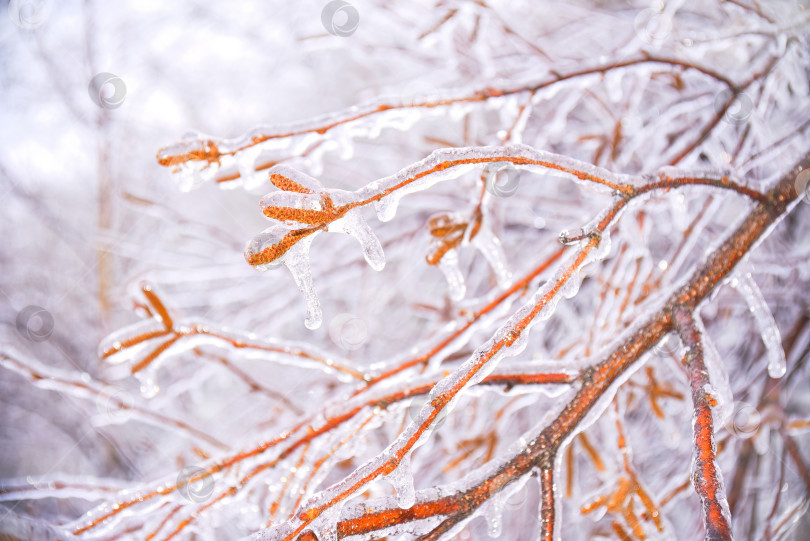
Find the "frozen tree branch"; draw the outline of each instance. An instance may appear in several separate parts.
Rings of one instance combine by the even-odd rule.
[[[673,312],[674,324],[686,348],[685,362],[689,376],[694,408],[693,426],[695,442],[695,451],[693,473],[693,482],[702,502],[704,515],[705,539],[718,540],[731,540],[730,516],[722,477],[716,462],[716,447],[711,407],[717,403],[705,363],[700,334],[692,316],[687,310],[677,309]]]
[[[810,182],[808,12],[791,1],[627,4],[478,1],[247,3],[253,13],[202,4],[192,11],[126,2],[117,7],[59,5],[52,16],[8,5],[15,32],[0,35],[9,68],[0,87],[6,107],[0,200],[12,226],[0,250],[1,340],[0,537],[93,540],[245,539],[264,541],[543,539],[548,540],[779,539],[807,525],[808,465],[807,353],[810,349],[808,186]],[[201,129],[160,150],[151,170],[142,159],[192,126]],[[169,170],[179,190],[153,174]],[[130,27],[151,38],[132,40]]]

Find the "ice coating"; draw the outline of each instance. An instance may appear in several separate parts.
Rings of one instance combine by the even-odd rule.
[[[471,242],[486,258],[494,272],[499,286],[506,289],[511,283],[512,279],[512,275],[508,267],[503,249],[499,240],[484,223],[477,233],[472,239]]]
[[[430,395],[433,400],[448,392],[463,379],[469,379],[465,387],[479,382],[490,373],[511,348],[507,348],[489,357],[488,361],[484,362],[484,354],[494,346],[497,337],[508,337],[515,323],[525,318],[536,304],[541,302],[551,290],[559,286],[558,281],[563,278],[560,276],[544,283],[538,292],[495,333],[495,338],[483,343],[470,358],[450,375],[438,382],[433,388]],[[420,425],[425,423],[430,412],[436,406],[426,405],[420,414],[419,421],[410,424],[396,441],[392,443],[387,450],[366,463],[345,479],[322,492],[312,503],[325,501],[342,490],[343,486],[352,486],[356,479],[362,478],[374,469],[383,465],[387,459],[385,457],[401,448],[421,429]],[[551,296],[545,306],[523,331],[525,334],[539,320],[548,319],[556,306],[559,296]],[[581,266],[605,258],[609,250],[609,238],[603,238],[606,244],[591,252]],[[455,395],[448,407],[459,397]],[[476,373],[471,378],[467,375],[473,371]],[[569,261],[573,260],[575,256],[570,256]],[[509,339],[510,345],[515,339]]]
[[[755,321],[766,349],[766,353],[768,361],[768,372],[771,378],[781,378],[786,372],[787,365],[780,332],[772,313],[750,272],[742,272],[732,284],[743,296]]]
[[[143,401],[138,399],[138,391],[127,387],[116,385],[105,385],[88,377],[78,377],[73,373],[48,366],[21,354],[17,350],[2,348],[0,352],[0,367],[15,372],[29,380],[39,388],[57,392],[74,397],[88,404],[95,426],[122,424],[135,420],[160,429],[169,428],[206,447],[224,449],[225,445],[188,424],[171,416],[149,410],[143,407]]]
[[[91,481],[80,475],[63,474],[55,475],[52,473],[37,477],[8,478],[3,480],[2,489],[0,493],[0,502],[19,500],[22,497],[34,499],[49,498],[65,498],[64,490],[68,490],[68,497],[81,499],[90,501],[102,499],[108,494],[110,488],[121,490],[134,489],[137,485],[113,478],[101,478]],[[56,489],[56,484],[69,486],[65,489]]]
[[[270,193],[262,198],[260,205],[263,211],[271,221],[276,221],[294,227],[301,223],[298,219],[288,212],[286,215],[280,213],[285,209],[298,210],[305,211],[298,214],[305,218],[310,214],[316,217],[325,214],[324,203],[321,193],[304,194],[282,191]]]
[[[361,246],[365,260],[374,271],[381,271],[385,266],[385,256],[380,242],[363,217],[357,213],[349,213],[343,218],[334,222],[329,226],[328,231],[342,232],[351,236],[356,239]]]
[[[400,461],[398,466],[390,473],[386,477],[390,482],[395,490],[398,506],[403,509],[408,509],[412,507],[416,501],[410,455],[405,455]]]
[[[676,283],[685,297],[713,289],[721,294],[688,305],[701,312],[735,383],[755,402],[767,371],[746,361],[764,351],[741,297],[724,294],[715,271],[739,254],[761,255],[783,274],[756,277],[781,331],[793,330],[808,269],[802,206],[756,251],[719,238],[756,206],[731,190],[684,186],[657,190],[648,198],[623,193],[628,210],[612,232],[616,252],[607,264],[574,271],[536,317],[538,327],[498,329],[545,281],[559,278],[562,258],[589,246],[596,234],[582,222],[610,204],[614,188],[561,171],[518,162],[522,188],[516,198],[493,198],[481,173],[505,163],[476,163],[463,175],[388,207],[389,225],[372,224],[373,207],[334,216],[324,196],[337,208],[346,203],[336,189],[386,176],[444,146],[522,142],[627,173],[648,172],[671,160],[674,175],[706,163],[734,168],[750,187],[792,198],[779,174],[806,145],[806,21],[787,4],[721,2],[706,8],[669,4],[621,6],[591,1],[567,6],[478,2],[398,3],[376,9],[354,3],[362,18],[359,34],[346,39],[321,31],[316,11],[290,25],[290,11],[257,3],[256,18],[223,9],[190,15],[220,18],[192,42],[164,32],[160,44],[189,50],[157,50],[157,58],[182,60],[161,88],[134,81],[164,127],[184,120],[230,132],[259,115],[273,123],[389,89],[398,96],[374,102],[403,108],[355,108],[310,122],[310,133],[290,133],[290,123],[244,137],[241,145],[197,134],[187,178],[208,184],[195,194],[166,196],[175,187],[121,162],[154,139],[118,129],[129,108],[101,116],[109,144],[82,146],[125,175],[111,187],[129,203],[104,205],[99,216],[100,254],[114,265],[97,269],[98,304],[91,283],[54,308],[58,335],[37,347],[6,324],[5,331],[47,363],[68,366],[56,349],[72,338],[95,346],[95,333],[78,331],[123,320],[121,287],[105,281],[145,271],[172,294],[166,305],[240,329],[180,356],[174,344],[154,364],[115,384],[130,389],[133,404],[177,414],[235,446],[216,453],[171,427],[165,434],[118,405],[114,389],[98,408],[88,402],[92,426],[105,426],[98,445],[71,448],[71,467],[155,483],[155,477],[194,462],[212,470],[216,501],[188,502],[175,490],[125,509],[112,531],[31,535],[14,532],[16,538],[233,539],[273,524],[276,540],[330,536],[338,501],[320,502],[319,516],[305,526],[295,510],[311,508],[308,498],[343,478],[395,439],[409,423],[434,417],[422,448],[410,453],[416,488],[420,508],[401,511],[384,474],[343,493],[359,519],[339,529],[348,541],[415,538],[486,539],[488,523],[500,522],[501,539],[538,537],[536,489],[522,512],[483,516],[500,495],[475,489],[483,462],[507,466],[498,482],[531,478],[526,461],[502,452],[512,442],[541,465],[546,488],[555,453],[564,455],[553,474],[558,500],[544,508],[557,511],[555,536],[580,541],[596,537],[689,539],[700,534],[699,506],[689,484],[689,402],[678,360],[641,354],[662,336]],[[737,450],[776,443],[775,452],[754,456],[737,496],[735,535],[756,539],[764,519],[772,537],[788,536],[802,510],[802,483],[780,443],[785,431],[764,427],[749,441],[721,431],[718,457],[730,482]],[[284,226],[273,245],[293,234],[321,235],[308,255],[327,328],[341,311],[366,321],[363,349],[346,348],[354,337],[306,330],[302,296],[285,271],[259,275],[233,258],[234,238],[246,240],[270,225]],[[425,267],[424,219],[437,211],[469,214],[475,207],[499,243],[516,281],[511,288],[470,237],[456,248],[468,298],[449,303],[441,270]],[[594,493],[611,497],[623,472],[614,421],[625,422],[630,466],[661,509],[679,528],[654,533],[647,513],[639,535],[628,515],[639,515],[638,497],[623,509],[581,516],[581,497]],[[622,411],[602,417],[573,441],[557,437],[579,431],[581,418],[557,407],[592,408],[606,381],[635,362],[656,372],[635,374],[612,398]],[[19,453],[25,464],[62,445],[77,423],[45,418],[45,407],[18,416],[26,437],[43,441],[42,452]],[[427,400],[432,384],[460,366],[483,342],[506,353],[477,361],[500,364],[490,373],[485,365],[449,403],[449,388]],[[677,12],[666,60],[656,63],[633,36],[640,15],[669,17]],[[70,513],[109,502],[104,511],[143,494],[109,491],[94,502],[34,502],[16,506],[64,525]],[[359,258],[376,261],[364,241],[333,237],[357,213],[380,235],[388,262],[385,273],[372,273]],[[46,210],[71,211],[71,198],[52,205],[35,179],[27,202],[13,195],[8,211],[25,221],[52,221]],[[76,364],[105,379],[114,363],[125,371],[147,359],[131,351],[95,364],[80,348],[64,349]],[[755,110],[744,125],[730,125],[714,99],[720,90],[751,96]],[[436,87],[474,79],[482,101],[434,105]],[[792,423],[805,377],[800,370],[780,381],[780,402]],[[25,256],[47,255],[30,269],[36,274],[71,253],[19,239]],[[242,218],[260,219],[255,203],[271,190],[291,195],[267,205],[269,225],[246,225]],[[320,361],[290,354],[288,338],[324,346]],[[59,414],[68,413],[38,381],[24,379],[29,392]],[[361,378],[329,368],[335,354],[348,356]],[[200,84],[188,76],[194,60],[218,72]],[[640,319],[662,323],[640,338],[623,333]],[[18,144],[7,180],[37,148]],[[50,297],[73,276],[58,271],[41,290]],[[417,73],[427,92],[395,91],[400,78],[415,80]],[[753,218],[768,220],[782,212],[782,204],[762,204]],[[586,434],[605,462],[598,474],[586,453]],[[259,388],[266,384],[284,392],[290,402],[283,408]],[[555,372],[569,374],[569,384],[529,384]],[[727,259],[700,259],[705,249],[737,248]],[[381,196],[366,207],[399,201],[407,186]],[[26,291],[9,291],[8,323]],[[18,373],[12,373],[6,402],[15,409]],[[252,334],[285,337],[282,352]],[[542,417],[547,426],[542,438],[523,431]],[[144,398],[138,382],[161,388],[153,400]],[[440,535],[428,532],[447,519],[460,521]],[[319,179],[314,187],[293,180],[301,171]],[[714,384],[705,387],[711,407],[721,394]],[[412,400],[425,406],[425,415],[407,415]],[[805,327],[797,332],[796,354],[808,341]],[[561,229],[571,230],[567,247],[554,241]],[[391,469],[400,463],[401,450],[386,453]],[[254,194],[216,190],[258,186]],[[439,428],[438,420],[455,404],[453,416]],[[779,450],[788,466],[779,480]],[[191,22],[167,15],[153,21]],[[114,22],[115,10],[105,10],[104,22]],[[419,513],[430,520],[404,522]],[[58,174],[64,188],[76,184]]]
[[[397,193],[407,194],[426,189],[441,181],[455,179],[471,170],[472,166],[484,167],[489,164],[508,164],[517,169],[540,173],[544,175],[557,174],[571,178],[576,182],[589,186],[599,191],[612,191],[614,186],[624,188],[639,182],[635,177],[615,173],[591,164],[521,144],[511,144],[502,146],[465,147],[436,150],[423,160],[401,170],[396,174],[374,181],[356,192],[360,198],[370,198],[382,193],[383,197],[379,201],[378,213],[381,221],[388,221],[394,216],[396,203],[383,204],[381,201]]]
[[[505,504],[505,498],[503,493],[499,492],[491,498],[488,503],[484,505],[484,516],[487,522],[487,532],[490,538],[495,539],[501,537],[503,526],[503,511]]]
[[[316,522],[315,528],[314,528],[319,541],[338,541],[338,537],[337,524],[340,518],[341,506],[337,506],[334,508],[329,510],[321,515]]]
[[[120,329],[101,340],[98,347],[98,356],[105,359],[112,364],[120,364],[132,360],[146,344],[136,348],[129,348],[123,349],[123,346],[134,339],[143,336],[155,336],[155,340],[164,339],[168,333],[162,323],[151,318]]]
[[[283,264],[290,251],[295,250],[299,251],[303,250],[297,246],[304,242],[291,239],[292,230],[288,225],[278,224],[270,227],[266,229],[252,239],[247,245],[245,251],[245,257],[248,261],[252,261],[260,254],[269,249],[275,249],[275,257],[260,261],[253,262],[258,270],[267,270],[279,266]],[[320,231],[313,231],[308,236],[310,239],[317,235]],[[298,245],[294,244],[298,241]]]
[[[227,172],[236,168],[242,177],[222,184],[248,184],[249,179],[257,179],[261,161],[278,161],[308,155],[317,159],[326,148],[339,149],[342,159],[348,159],[353,153],[352,139],[361,138],[376,138],[383,128],[407,130],[422,117],[447,113],[459,119],[476,107],[475,102],[487,103],[490,91],[468,88],[426,93],[419,95],[380,98],[333,113],[319,116],[306,121],[273,126],[269,125],[259,126],[242,136],[230,140],[196,133],[189,134],[182,141],[159,150],[157,162],[172,169],[173,175],[184,190],[192,189],[203,183],[227,176]]]
[[[270,176],[270,182],[276,187],[281,190],[300,193],[316,193],[324,190],[323,186],[317,179],[286,164],[280,164],[272,167],[268,172]]]
[[[565,279],[563,275],[559,275],[541,285],[537,293],[503,325],[496,332],[493,338],[480,345],[471,357],[449,375],[440,380],[432,389],[430,393],[431,401],[422,408],[418,420],[410,423],[394,442],[383,451],[360,466],[350,475],[314,496],[308,503],[304,511],[299,515],[299,519],[309,518],[318,506],[325,504],[379,469],[387,470],[389,475],[399,464],[389,467],[392,463],[390,457],[399,452],[405,452],[422,442],[431,416],[446,408],[452,408],[459,398],[460,392],[479,382],[494,370],[504,356],[516,354],[510,347],[518,337],[512,330],[517,322],[526,319],[538,303],[544,307],[525,327],[522,332],[527,333],[537,322],[548,318],[556,306],[559,295],[548,296],[551,291],[560,288]],[[609,241],[606,246],[593,250],[583,261],[583,265],[596,261],[607,256],[609,248]],[[490,353],[497,343],[503,344],[496,353]],[[574,254],[567,258],[569,265],[577,258]],[[441,405],[441,399],[448,401],[445,405]]]
[[[694,319],[701,337],[704,353],[704,362],[708,372],[712,388],[711,394],[715,397],[717,404],[714,409],[717,413],[718,423],[723,425],[730,421],[734,413],[734,400],[728,374],[723,361],[712,340],[706,331],[700,316],[696,315]]]
[[[257,127],[241,137],[229,139],[211,137],[204,134],[190,134],[180,142],[160,150],[158,154],[159,164],[172,168],[174,175],[185,189],[190,189],[204,182],[223,177],[223,171],[235,168],[243,178],[232,179],[225,175],[225,179],[238,184],[244,179],[258,179],[259,161],[279,162],[307,155],[318,163],[326,148],[339,149],[344,160],[353,152],[352,140],[356,138],[376,138],[384,127],[405,131],[423,117],[444,114],[455,120],[462,118],[475,108],[488,107],[499,111],[501,116],[514,117],[519,103],[524,104],[529,95],[529,105],[518,118],[515,127],[511,132],[511,141],[519,141],[535,100],[553,99],[562,87],[550,84],[561,75],[553,72],[542,77],[500,89],[471,87],[452,90],[437,90],[431,87],[431,92],[384,97],[305,121],[279,125],[265,125]],[[552,133],[564,130],[566,117],[578,102],[574,92],[557,108],[548,128]],[[613,89],[619,88],[618,74],[612,74],[609,80]],[[643,64],[644,58],[635,61]],[[531,93],[526,88],[536,88]]]
[[[450,298],[455,301],[463,299],[466,292],[466,286],[463,274],[459,266],[459,259],[457,250],[449,250],[442,258],[438,265],[447,282]]]
[[[327,190],[316,180],[308,175],[285,166],[277,166],[270,170],[270,181],[279,191],[269,193],[261,199],[261,209],[268,219],[275,224],[250,241],[245,251],[246,261],[263,271],[283,264],[290,271],[299,290],[304,294],[307,308],[306,327],[313,330],[321,326],[322,313],[312,280],[309,262],[310,248],[313,238],[323,231],[347,233],[360,243],[365,259],[374,270],[382,270],[385,265],[385,258],[381,244],[360,214],[355,193],[339,190]]]
[[[266,216],[277,224],[256,237],[248,244],[245,255],[248,262],[262,270],[282,263],[290,269],[300,290],[305,294],[307,305],[307,328],[318,328],[322,317],[309,270],[309,246],[314,236],[323,230],[344,232],[355,237],[361,245],[366,261],[377,271],[384,267],[384,258],[380,243],[358,212],[362,206],[373,202],[379,219],[385,221],[394,218],[399,199],[405,195],[427,189],[439,182],[454,179],[475,168],[495,164],[566,175],[589,186],[619,194],[630,191],[632,177],[616,174],[589,164],[520,144],[499,146],[441,149],[395,174],[372,182],[353,192],[323,189],[321,183],[306,174],[286,166],[275,166],[270,173],[271,182],[282,191],[270,193],[263,198],[261,205]],[[500,242],[483,220],[473,233],[466,232],[464,242],[473,244],[485,257],[491,266],[501,287],[509,287],[511,277]],[[457,256],[451,249],[441,257],[439,265],[448,283],[451,300],[463,299],[465,290],[463,276],[457,264]],[[607,209],[582,230],[593,232],[607,217]],[[608,253],[609,241],[606,231],[597,251]],[[597,254],[589,259],[603,258]]]

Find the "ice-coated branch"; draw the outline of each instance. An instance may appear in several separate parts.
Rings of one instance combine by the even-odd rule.
[[[713,392],[708,370],[705,363],[702,340],[693,316],[688,310],[677,308],[673,312],[673,321],[678,333],[686,348],[685,360],[691,388],[694,411],[693,421],[694,443],[693,483],[701,499],[706,540],[727,541],[732,539],[730,523],[731,519],[722,476],[716,461],[716,448],[712,408],[717,402]]]
[[[554,468],[547,464],[541,471],[540,476],[541,494],[539,514],[540,524],[540,539],[543,541],[554,541],[554,527],[556,520],[555,488],[554,479]]]
[[[759,203],[733,233],[725,239],[718,249],[707,257],[669,298],[661,309],[652,315],[643,323],[621,336],[605,359],[584,371],[577,377],[578,391],[555,418],[534,437],[523,445],[520,451],[483,480],[464,491],[434,500],[419,507],[419,513],[389,513],[384,509],[375,509],[374,514],[386,513],[387,526],[409,522],[428,515],[431,508],[436,515],[452,515],[435,528],[435,532],[447,532],[449,525],[457,524],[473,512],[464,502],[482,503],[512,481],[529,473],[536,468],[552,468],[561,449],[582,426],[597,405],[606,406],[623,380],[627,371],[651,348],[676,327],[672,315],[675,310],[690,311],[700,305],[723,279],[727,277],[753,246],[787,210],[798,196],[794,185],[797,175],[810,166],[810,153],[788,173],[784,176],[769,194],[769,201]],[[353,488],[341,492],[341,482],[313,501],[325,502],[302,513],[290,523],[256,534],[255,540],[300,539],[307,525],[325,509],[346,498]],[[338,537],[373,531],[360,527],[363,523],[374,524],[371,513],[359,517],[338,521]],[[426,406],[427,417],[420,430],[434,419],[439,408]],[[543,536],[554,539],[556,524],[544,526]],[[396,447],[391,447],[388,452],[396,453]],[[354,472],[363,475],[362,468]],[[431,539],[429,533],[423,539]]]
[[[147,379],[170,357],[205,344],[211,344],[241,352],[245,355],[269,359],[278,362],[319,368],[342,377],[363,381],[367,378],[361,373],[334,359],[329,355],[319,352],[308,346],[261,339],[253,335],[218,328],[210,323],[191,319],[175,321],[150,283],[143,283],[140,290],[149,304],[149,310],[153,318],[125,327],[105,338],[99,345],[99,357],[108,363],[107,368],[117,377],[132,375]]]
[[[386,368],[379,374],[371,378],[367,383],[368,387],[390,378],[403,371],[413,367],[426,364],[433,358],[467,333],[470,328],[484,316],[491,312],[514,294],[527,288],[531,282],[557,262],[566,250],[564,246],[553,253],[539,265],[532,270],[485,306],[472,314],[466,322],[443,339],[426,353],[401,363],[391,368]],[[364,390],[360,389],[358,393]]]
[[[333,414],[323,419],[311,417],[305,419],[289,430],[254,448],[238,452],[213,463],[197,472],[183,483],[169,483],[152,490],[141,491],[130,497],[117,500],[115,504],[92,517],[90,521],[82,521],[75,528],[74,534],[83,534],[116,517],[127,509],[170,494],[188,484],[199,482],[209,477],[228,472],[230,467],[253,460],[278,447],[287,444],[284,448],[274,455],[258,462],[254,461],[247,474],[241,475],[225,490],[206,505],[206,509],[243,489],[259,474],[267,471],[320,437],[350,422],[364,411],[370,411],[377,415],[393,404],[430,393],[438,382],[434,379],[420,384],[400,384],[400,390],[379,392],[368,398],[357,397],[347,402],[339,401],[341,405]],[[528,372],[505,371],[488,375],[479,385],[507,389],[522,386],[568,386],[576,380],[576,374],[565,372]],[[184,526],[192,522],[203,510],[199,509],[183,522]]]
[[[220,441],[203,430],[196,428],[181,420],[173,418],[134,403],[130,394],[122,389],[102,385],[44,365],[30,358],[23,360],[25,357],[16,351],[2,349],[0,353],[0,367],[19,374],[38,387],[70,395],[88,401],[94,401],[101,414],[111,418],[114,423],[118,418],[124,420],[132,416],[145,423],[162,428],[171,427],[193,440],[220,450],[229,450],[230,446]]]
[[[260,126],[240,138],[226,139],[192,136],[185,140],[158,150],[157,159],[159,164],[168,167],[182,179],[182,184],[187,190],[203,181],[229,182],[252,177],[293,158],[308,155],[342,127],[347,137],[372,136],[384,126],[409,126],[410,122],[402,123],[402,116],[412,110],[433,110],[439,108],[462,107],[525,94],[533,96],[544,89],[579,78],[598,75],[642,65],[663,65],[674,69],[695,71],[738,93],[745,85],[738,85],[728,77],[709,67],[700,65],[690,60],[667,57],[645,52],[636,57],[610,63],[602,63],[561,73],[553,71],[541,79],[502,88],[487,87],[453,90],[421,96],[408,96],[396,99],[379,99],[307,121],[277,126]]]
[[[12,440],[2,461],[0,536],[93,541],[134,538],[152,541],[249,538],[253,541],[416,539],[540,538],[544,541],[703,537],[711,539],[782,537],[796,529],[810,477],[804,439],[810,423],[801,393],[807,343],[806,287],[808,172],[808,15],[790,0],[751,7],[742,1],[706,3],[659,2],[613,9],[599,2],[521,6],[494,0],[401,3],[327,2],[322,14],[254,5],[257,17],[218,17],[197,40],[187,19],[147,13],[164,46],[149,65],[162,66],[161,81],[137,80],[141,92],[117,112],[102,110],[98,126],[57,142],[14,140],[0,170],[3,182],[50,174],[45,155],[63,148],[76,168],[97,170],[99,197],[87,202],[95,212],[71,218],[70,232],[94,230],[101,236],[97,281],[80,280],[89,289],[100,286],[97,306],[55,263],[81,256],[78,233],[57,241],[36,237],[61,230],[50,214],[66,210],[63,188],[33,177],[31,191],[14,186],[4,208],[37,243],[12,237],[0,258],[10,278],[2,332],[14,349],[0,348],[0,377]],[[127,167],[151,139],[126,124],[154,116],[160,132],[196,125],[234,139],[195,132],[158,152],[157,160],[186,195],[148,182],[149,171]],[[171,300],[144,282],[135,293],[138,322],[122,328],[109,303],[110,287],[144,275],[170,288]],[[325,17],[337,6],[360,27],[355,36],[338,36]],[[89,372],[58,370],[55,357],[87,358],[104,334]],[[262,216],[232,212],[258,195],[266,226],[248,224]],[[687,356],[682,366],[662,342],[681,333]],[[735,460],[725,508],[718,463]],[[721,284],[737,284],[754,314],[743,312]],[[257,77],[215,77],[224,62]],[[192,40],[173,40],[168,23],[191,28]],[[74,42],[71,25],[56,25],[58,44]],[[298,289],[306,301],[305,329],[296,323]],[[334,112],[289,124],[301,111]],[[85,423],[104,428],[79,441]],[[755,264],[758,286],[739,263]],[[800,330],[788,335],[784,324],[798,319]],[[371,213],[390,225],[370,228]],[[375,274],[357,267],[360,252]],[[766,356],[769,372],[750,357]],[[68,287],[77,294],[47,299]],[[755,341],[733,340],[740,330]]]
[[[320,516],[331,517],[330,510],[376,477],[393,473],[442,410],[467,386],[485,380],[488,371],[481,370],[504,349],[517,342],[535,317],[558,296],[564,285],[586,261],[628,200],[620,197],[610,211],[601,217],[592,234],[583,240],[579,252],[568,259],[567,266],[512,318],[512,322],[503,329],[452,376],[430,387],[432,400],[423,409],[418,422],[412,423],[394,444],[377,460],[362,466],[342,482],[313,497],[291,521],[272,528],[284,539],[293,539]],[[611,395],[629,367],[671,330],[670,316],[666,306],[644,324],[622,339],[621,344],[603,361],[581,373],[575,380],[580,389],[558,416],[496,473],[474,487],[477,495],[473,502],[483,503],[511,482],[524,476],[535,468],[552,467],[562,445],[576,432],[593,408]],[[694,308],[703,300],[781,215],[798,195],[793,184],[797,174],[810,164],[809,157],[771,191],[767,202],[759,202],[742,224],[670,299],[669,304]],[[190,483],[227,470],[230,466],[259,456],[292,437],[308,424],[303,422],[287,432],[254,448],[217,462],[185,482]],[[74,530],[77,534],[89,531],[134,505],[175,492],[181,485],[169,483],[151,491],[140,493],[134,499],[117,502],[114,509],[101,510]],[[363,406],[359,406],[294,440],[281,453],[286,456],[318,435],[325,433],[358,414]],[[253,472],[221,495],[226,497],[283,458],[279,455],[269,461],[254,462]],[[674,186],[673,181],[664,179],[647,184],[637,191],[650,191],[661,185]],[[464,508],[451,521],[456,524],[475,511],[478,505]],[[206,509],[215,504],[210,501]]]
[[[445,149],[435,151],[425,159],[406,168],[393,175],[374,181],[353,192],[326,189],[316,179],[286,166],[274,167],[270,176],[271,182],[280,190],[266,195],[261,202],[263,213],[274,224],[250,241],[245,251],[245,260],[262,271],[282,264],[287,267],[306,300],[307,309],[306,326],[311,329],[319,327],[322,321],[322,312],[313,284],[309,261],[311,244],[315,236],[323,231],[336,231],[346,233],[356,238],[362,247],[366,261],[376,270],[383,270],[385,258],[379,241],[359,213],[360,208],[373,204],[381,221],[391,221],[403,196],[429,188],[438,182],[457,178],[475,167],[501,165],[537,172],[550,171],[573,177],[579,182],[606,189],[622,202],[605,213],[609,221],[632,199],[654,191],[693,185],[702,185],[731,190],[760,202],[767,200],[764,194],[733,181],[728,176],[696,175],[681,175],[671,168],[660,171],[654,180],[646,182],[640,177],[618,174],[569,157],[538,150],[526,145],[514,145]],[[565,245],[586,240],[607,222],[600,216],[601,226],[589,228],[577,236],[562,232],[559,238]],[[479,246],[498,273],[497,255],[483,246]],[[457,299],[452,286],[462,278],[450,279],[452,297]],[[441,223],[441,229],[448,229],[452,224]],[[447,253],[440,249],[439,260]]]

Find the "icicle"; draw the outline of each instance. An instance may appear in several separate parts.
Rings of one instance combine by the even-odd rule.
[[[770,310],[760,290],[750,272],[744,272],[741,277],[731,281],[731,285],[737,289],[745,299],[754,318],[767,352],[769,377],[780,378],[786,373],[786,358],[782,345],[781,334]]]
[[[488,227],[482,226],[471,242],[485,257],[494,271],[499,286],[506,289],[511,284],[512,276],[508,268],[502,246],[499,239],[490,231]]]
[[[718,403],[715,409],[719,424],[725,425],[732,417],[734,413],[734,400],[728,374],[725,369],[723,361],[713,342],[706,331],[699,314],[696,314],[695,319],[696,324],[701,336],[704,353],[704,360],[709,376],[713,390],[712,394]]]
[[[316,534],[319,541],[338,541],[338,533],[337,528],[340,517],[341,510],[340,506],[334,506],[319,516]]]
[[[400,461],[397,467],[390,473],[386,477],[392,485],[396,493],[398,506],[403,509],[410,509],[415,503],[415,494],[413,478],[410,461],[410,456],[406,455]]]
[[[463,275],[458,264],[458,254],[456,250],[449,250],[441,259],[438,266],[446,278],[449,290],[449,295],[452,300],[457,301],[462,299],[466,292],[466,287]]]
[[[503,498],[504,506],[508,513],[520,510],[525,506],[528,495],[528,490],[526,486],[531,477],[530,475],[525,475],[516,481],[509,484],[500,491]]]
[[[676,334],[671,333],[666,335],[653,347],[652,351],[656,356],[667,359],[672,358],[679,359],[681,348],[681,344],[680,340]]]
[[[382,222],[387,222],[393,219],[396,213],[402,194],[399,192],[394,192],[374,202],[374,208],[378,219]]]
[[[385,265],[385,256],[379,240],[368,225],[364,218],[358,212],[350,212],[345,217],[330,224],[328,231],[337,231],[345,233],[355,238],[360,244],[363,250],[363,254],[366,261],[374,270],[379,271],[383,269]]]
[[[484,508],[484,516],[488,524],[487,532],[490,538],[497,538],[501,536],[503,524],[503,511],[505,503],[505,500],[502,493],[496,493],[490,500]]]
[[[560,289],[560,293],[564,298],[569,299],[573,298],[579,291],[583,278],[583,273],[579,270],[574,272]]]
[[[320,327],[322,320],[322,311],[314,287],[309,262],[309,252],[312,241],[319,232],[317,231],[307,236],[303,237],[274,260],[254,266],[259,270],[267,270],[282,265],[286,266],[292,275],[298,288],[305,296],[307,311],[305,324],[310,330]],[[245,257],[249,262],[257,254],[272,246],[283,246],[284,240],[291,230],[286,225],[277,225],[267,229],[250,241],[245,251]]]
[[[305,326],[311,330],[319,328],[322,322],[322,313],[321,306],[314,288],[309,262],[309,250],[313,237],[311,236],[302,240],[292,249],[288,253],[284,260],[284,264],[288,269],[292,275],[299,290],[304,294],[306,303],[307,311],[305,322]]]
[[[261,147],[254,146],[237,153],[234,157],[237,168],[244,185],[245,189],[251,189],[257,187],[254,177],[258,176],[261,178],[260,182],[264,181],[263,175],[256,175],[255,166],[256,161],[261,153]]]

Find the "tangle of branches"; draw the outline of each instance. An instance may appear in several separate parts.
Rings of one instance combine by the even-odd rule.
[[[158,161],[183,190],[215,199],[239,189],[261,205],[237,210],[248,224],[261,211],[270,227],[250,233],[244,253],[220,252],[234,268],[266,270],[238,284],[211,260],[205,285],[182,285],[158,272],[131,279],[136,319],[101,341],[94,375],[59,369],[18,346],[0,351],[0,365],[38,391],[56,392],[92,409],[118,454],[137,457],[139,478],[58,475],[6,478],[0,496],[9,505],[27,501],[26,512],[9,511],[8,530],[66,539],[252,539],[257,540],[464,539],[791,539],[807,530],[810,324],[810,194],[809,10],[790,2],[674,2],[632,7],[590,2],[560,5],[446,1],[411,16],[411,6],[358,5],[361,29],[351,36],[325,35],[317,39],[371,49],[382,36],[381,20],[408,20],[412,46],[389,54],[416,57],[454,73],[442,84],[426,76],[402,94],[374,78],[372,99],[305,121],[263,125],[233,140],[193,134],[158,151]],[[86,501],[81,513],[72,508],[35,505],[48,502]],[[197,219],[216,228],[216,212]]]

